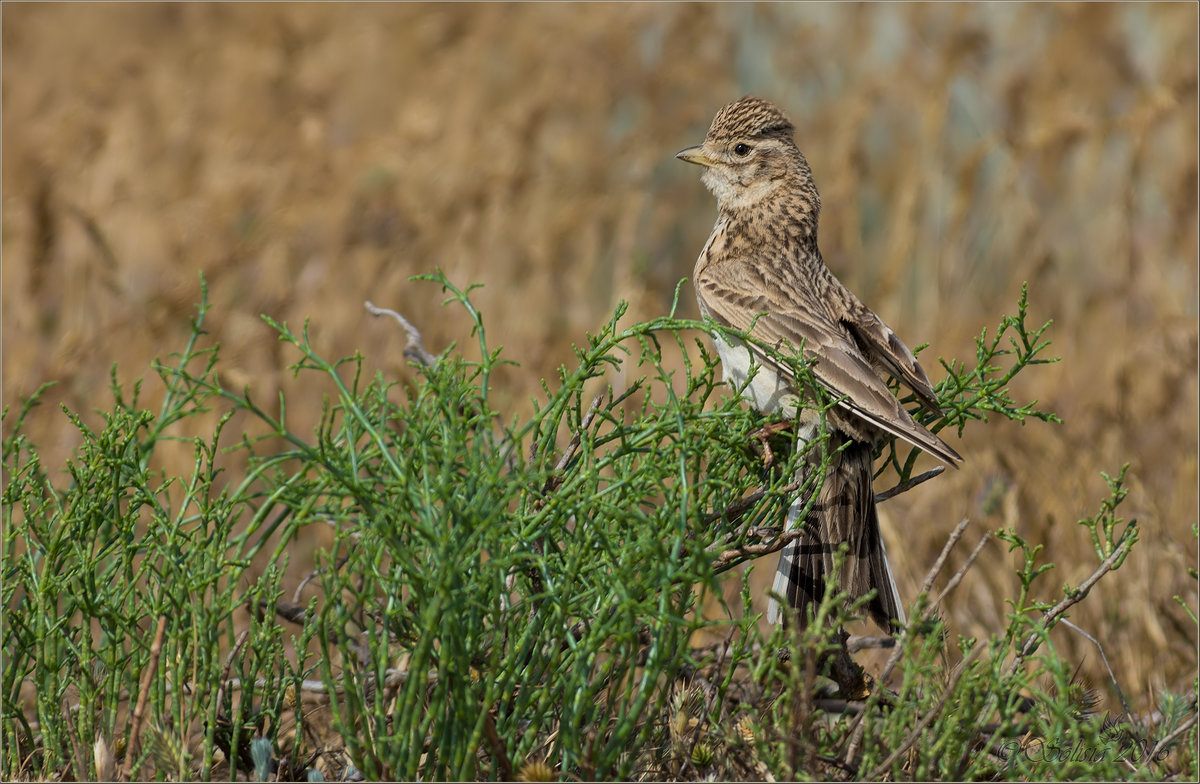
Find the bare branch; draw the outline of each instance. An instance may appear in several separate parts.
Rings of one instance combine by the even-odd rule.
[[[847,648],[850,653],[854,653],[868,649],[887,649],[894,648],[897,640],[893,637],[872,637],[853,635],[847,639]]]
[[[786,420],[765,426],[754,431],[750,435],[756,438],[759,442],[761,446],[763,459],[763,467],[766,468],[773,464],[774,460],[774,454],[769,444],[769,438],[773,435],[793,427],[794,422],[790,420]]]
[[[857,715],[863,712],[866,706],[865,702],[858,700],[851,700],[832,698],[819,698],[813,701],[814,707],[827,713],[833,713],[849,715]],[[845,766],[840,760],[836,763],[840,766]]]
[[[776,552],[783,549],[787,544],[803,536],[807,530],[802,527],[784,533],[772,542],[762,544],[744,545],[722,551],[713,562],[712,567],[713,571],[719,571],[746,557],[758,557]]]
[[[229,675],[231,671],[232,665],[237,655],[248,639],[250,629],[245,629],[239,635],[233,647],[227,656],[218,688],[215,701],[219,712],[222,706],[227,683],[229,682]]]
[[[938,466],[934,468],[895,486],[885,491],[875,495],[875,500],[877,504],[901,494],[933,478],[942,474],[945,470],[945,466]]]
[[[768,495],[768,490],[760,489],[751,494],[729,504],[720,512],[711,513],[703,518],[704,524],[710,524],[722,519],[734,522],[741,518],[747,510]],[[794,482],[780,488],[774,492],[782,495],[790,494],[801,488],[804,483]]]
[[[306,605],[280,600],[274,603],[273,609],[275,614],[281,618],[293,624],[302,625],[308,621],[307,609]],[[259,606],[261,610],[265,610],[269,608],[271,604],[267,599],[260,599]]]
[[[990,534],[985,532],[962,566],[952,576],[942,591],[930,606],[925,618],[931,617],[932,613],[936,612],[945,598],[961,581],[965,574],[973,564],[984,547],[990,539]]]
[[[1127,701],[1123,691],[1120,687],[1114,672],[1106,656],[1102,645],[1095,637],[1069,620],[1064,618],[1060,622],[1069,628],[1071,628],[1094,644],[1097,648],[1101,659],[1108,672],[1112,684],[1116,692],[1123,709],[1126,716],[1132,716],[1131,709]]]
[[[396,311],[384,308],[380,308],[367,301],[364,306],[374,316],[388,315],[394,318],[407,333],[408,342],[404,351],[405,356],[425,367],[431,367],[436,361],[435,357],[428,352],[423,345],[422,336],[415,326]]]
[[[1049,629],[1070,608],[1084,599],[1096,583],[1116,565],[1125,554],[1134,540],[1130,537],[1124,537],[1120,543],[1113,551],[1079,587],[1069,596],[1065,597],[1043,616],[1042,629]],[[1036,651],[1040,644],[1039,633],[1034,632],[1027,637],[1005,672],[1005,677],[1011,677],[1026,658]]]
[[[575,455],[581,443],[583,433],[589,428],[605,398],[607,393],[601,392],[594,397],[577,430],[555,466],[554,471],[546,481],[542,493],[549,493],[556,489],[563,482],[561,474]]]
[[[150,657],[140,682],[138,697],[135,707],[131,727],[129,732],[125,758],[122,768],[121,777],[128,781],[135,757],[135,752],[143,722],[144,714],[149,688],[160,659],[168,616],[164,614],[160,616],[150,650]]]
[[[1191,730],[1196,724],[1200,714],[1194,713],[1174,730],[1157,742],[1153,750],[1143,759],[1140,769],[1145,769],[1151,761],[1155,760],[1167,747],[1181,735]]]
[[[921,593],[928,593],[932,588],[933,582],[944,566],[951,551],[964,534],[969,522],[969,518],[963,518],[955,527],[948,537],[947,541],[939,555],[925,577],[920,590]]]
[[[864,780],[877,781],[889,772],[891,766],[917,742],[927,726],[939,715],[954,691],[958,682],[969,666],[987,646],[981,643],[974,646],[954,670],[937,703],[928,710],[901,744],[896,747]]]
[[[499,737],[491,711],[485,709],[484,722],[484,732],[490,752],[496,760],[502,780],[509,781],[515,780],[513,767],[505,749],[505,745]]]
[[[921,586],[920,593],[925,594],[929,593],[938,575],[944,567],[951,551],[962,537],[969,523],[969,518],[963,518],[949,534],[947,541],[939,555],[929,570]],[[885,684],[904,653],[906,646],[901,644],[894,647],[883,669],[876,680],[875,687],[869,699],[876,701],[882,699],[886,690]],[[844,756],[846,764],[853,765],[865,731],[864,714],[859,714],[856,718]],[[909,627],[913,626],[914,622],[910,621]]]

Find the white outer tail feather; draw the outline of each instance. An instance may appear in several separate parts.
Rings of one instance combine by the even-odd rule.
[[[786,597],[790,594],[789,587],[798,540],[793,540],[781,550],[768,603],[766,617],[769,624],[776,625],[784,621],[781,604],[777,596]],[[886,549],[881,532],[879,539],[880,548],[887,580],[886,590],[890,591],[898,616],[895,620],[900,627],[906,625],[907,619]],[[798,497],[789,507],[784,531],[794,531],[800,521],[800,516],[804,506],[804,498]],[[803,433],[802,439],[807,440],[808,433]],[[802,477],[798,471],[796,479],[800,481]],[[883,586],[876,590],[885,590]]]

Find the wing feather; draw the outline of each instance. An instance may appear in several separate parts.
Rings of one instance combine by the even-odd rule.
[[[872,362],[881,366],[915,395],[922,406],[931,412],[940,415],[941,411],[930,380],[912,352],[878,316],[855,299],[848,315],[842,322],[850,331],[858,345]]]
[[[963,461],[958,453],[915,421],[902,406],[873,368],[847,328],[832,318],[826,311],[804,297],[785,296],[786,289],[778,279],[769,278],[756,266],[738,261],[707,264],[698,274],[696,284],[701,296],[703,310],[724,325],[750,333],[767,343],[782,347],[785,341],[795,348],[803,342],[805,358],[816,360],[811,370],[817,381],[842,400],[840,406],[878,428],[907,442],[954,466]],[[771,365],[780,374],[791,375],[788,366],[761,355],[758,360]]]

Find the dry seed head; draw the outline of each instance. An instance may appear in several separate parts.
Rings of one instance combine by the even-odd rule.
[[[684,710],[677,710],[672,713],[669,725],[673,741],[680,742],[686,737],[690,729],[699,721],[692,717]]]
[[[698,723],[704,707],[704,694],[697,686],[690,688],[678,688],[672,699],[669,725],[673,739],[677,742],[682,741]]]
[[[737,722],[735,726],[735,738],[741,742],[751,746],[756,740],[755,730],[752,720],[748,715],[743,715]]]
[[[697,717],[702,714],[705,703],[705,696],[703,691],[698,685],[689,688],[678,687],[672,699],[672,705],[675,712],[684,711],[692,717]]]
[[[159,724],[150,724],[145,740],[150,750],[150,755],[159,771],[178,771],[181,760],[185,765],[190,763],[191,756],[186,743],[174,733]]]
[[[535,760],[525,762],[518,775],[518,781],[529,782],[548,782],[555,781],[556,777],[553,770],[545,761]]]
[[[113,780],[115,769],[115,758],[109,745],[101,734],[97,732],[93,748],[95,769],[98,780]]]

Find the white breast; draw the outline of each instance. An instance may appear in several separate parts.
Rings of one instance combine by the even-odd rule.
[[[782,412],[786,418],[795,418],[797,410],[797,398],[789,382],[768,366],[758,364],[750,383],[746,383],[751,371],[752,357],[744,342],[733,338],[727,341],[714,335],[714,342],[721,358],[724,380],[742,391],[742,397],[764,413]]]

